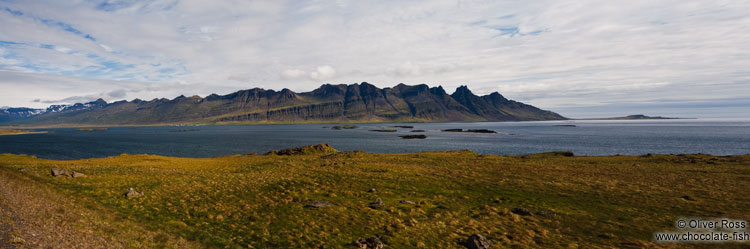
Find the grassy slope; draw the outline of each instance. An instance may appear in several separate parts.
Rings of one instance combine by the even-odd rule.
[[[180,237],[211,247],[292,248],[347,248],[346,244],[360,237],[381,235],[390,248],[459,248],[458,240],[474,233],[481,233],[505,247],[513,246],[522,248],[591,246],[598,247],[682,247],[687,245],[655,244],[651,242],[653,232],[672,230],[677,217],[724,217],[749,220],[750,156],[718,157],[703,155],[665,156],[566,157],[550,154],[509,157],[480,155],[466,151],[407,154],[340,153],[333,155],[264,156],[242,155],[202,159],[136,155],[69,161],[51,161],[25,156],[0,154],[0,169],[15,171],[1,176],[24,175],[29,184],[44,184],[80,203],[97,207],[117,219],[132,221],[144,226],[146,231],[162,231],[170,236]],[[53,166],[86,173],[86,178],[54,178],[47,175]],[[508,211],[516,206],[533,211],[554,210],[558,216],[519,216]],[[308,200],[324,200],[336,203],[335,207],[312,209],[302,207]],[[144,192],[144,196],[126,200],[122,195],[130,186]],[[367,205],[379,196],[387,205],[380,209],[371,209]],[[161,243],[169,247],[171,239],[143,243]],[[398,200],[412,200],[418,205],[400,204]]]
[[[0,166],[0,248],[155,248],[166,246],[177,248],[200,248],[199,244],[153,229],[148,229],[127,217],[110,212],[110,209],[83,196],[76,197],[70,191],[58,188],[56,183],[45,181],[35,174],[27,174],[24,169],[18,170]]]

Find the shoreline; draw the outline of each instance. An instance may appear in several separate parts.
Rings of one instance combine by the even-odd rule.
[[[424,124],[447,123],[505,123],[528,122],[542,122],[569,121],[577,119],[551,119],[549,120],[518,120],[496,121],[481,120],[455,121],[409,120],[355,120],[351,121],[321,120],[304,121],[300,122],[295,121],[285,122],[270,121],[258,122],[246,122],[242,121],[226,122],[205,122],[183,123],[164,123],[142,124],[68,124],[34,125],[12,124],[0,124],[0,129],[36,129],[59,128],[74,128],[97,127],[150,127],[173,126],[177,127],[200,126],[213,126],[236,125],[293,125],[316,124],[336,125],[341,124],[397,124],[401,123],[406,124]]]
[[[559,122],[582,121],[648,121],[671,120],[712,120],[712,118],[707,119],[703,118],[663,118],[641,119],[619,119],[597,118],[583,118],[579,119],[573,118],[568,119],[552,120],[520,120],[498,121],[420,121],[416,120],[404,121],[395,120],[389,121],[320,121],[298,122],[211,122],[203,123],[199,122],[193,123],[166,123],[144,124],[64,124],[42,125],[4,125],[0,124],[0,129],[42,129],[65,128],[84,128],[107,127],[182,127],[205,126],[259,125],[310,125],[314,124],[329,125],[352,124],[444,124],[455,123],[460,124],[483,123],[509,123],[532,122]]]
[[[37,134],[43,134],[50,133],[50,131],[30,131],[28,132],[7,133],[0,133],[0,136],[20,135]]]
[[[466,149],[464,150],[452,150],[428,151],[401,153],[371,153],[359,150],[347,151],[339,151],[345,153],[360,153],[378,156],[401,156],[405,157],[409,156],[448,153],[471,153],[483,157],[488,156],[495,157],[522,158],[552,156],[556,156],[574,158],[636,158],[663,157],[679,157],[702,156],[717,157],[722,158],[750,156],[750,154],[717,155],[701,153],[671,154],[655,154],[651,153],[643,154],[623,154],[601,155],[580,155],[567,151],[555,151],[535,153],[509,155],[487,154],[482,154]],[[238,157],[253,156],[280,156],[278,155],[269,155],[266,153],[282,150],[313,147],[318,145],[308,145],[299,147],[278,149],[262,153],[252,152],[248,153],[230,154],[205,157],[176,156],[142,153],[137,154],[123,153],[116,155],[110,155],[99,157],[87,157],[68,159],[61,159],[42,157],[33,154],[15,153],[0,152],[0,155],[25,156],[46,160],[57,161],[71,161],[86,160],[109,159],[116,159],[120,157],[136,156],[159,157],[167,159],[214,159]],[[318,153],[322,155],[327,153]]]

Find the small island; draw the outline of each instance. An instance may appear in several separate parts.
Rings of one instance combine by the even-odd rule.
[[[395,129],[372,129],[374,130],[370,130],[368,131],[379,132],[397,132],[397,130]]]
[[[106,128],[77,128],[79,129],[74,129],[74,131],[83,131],[87,132],[100,131],[105,131],[108,129]]]
[[[601,118],[597,118],[581,119],[582,120],[652,120],[671,119],[684,119],[682,118],[671,117],[653,116],[649,116],[641,114],[637,114],[635,115],[631,115],[620,117]]]
[[[403,136],[398,136],[401,137],[403,139],[425,139],[428,137],[425,135],[401,135]]]
[[[357,129],[358,127],[359,126],[351,125],[345,125],[341,126],[334,126],[330,128],[336,130],[345,129]]]
[[[177,130],[173,130],[172,132],[196,132],[201,130],[199,129],[181,129]]]
[[[445,132],[458,132],[477,133],[497,133],[496,131],[485,129],[466,129],[468,130],[460,129],[445,129],[440,131]]]

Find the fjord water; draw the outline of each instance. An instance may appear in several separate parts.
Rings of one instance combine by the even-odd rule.
[[[700,153],[720,155],[750,154],[750,120],[692,120],[559,121],[535,122],[443,123],[371,124],[358,124],[359,128],[336,130],[325,128],[326,124],[274,125],[237,125],[178,127],[173,126],[151,127],[111,127],[104,131],[76,131],[71,128],[44,129],[52,133],[0,136],[0,153],[27,154],[49,159],[74,159],[111,156],[122,154],[150,154],[185,157],[208,157],[234,154],[261,153],[271,150],[312,144],[327,143],[340,150],[361,150],[374,153],[396,153],[468,149],[483,154],[514,155],[558,151],[571,151],[578,155],[602,155],[677,154]],[[439,131],[450,128],[495,130],[499,134],[457,133]],[[398,128],[398,132],[373,132],[368,130],[388,128],[395,125],[408,125],[427,132],[417,134],[410,129]],[[398,135],[408,135],[425,134],[427,139],[401,139]],[[197,129],[197,131],[177,132],[185,129]]]

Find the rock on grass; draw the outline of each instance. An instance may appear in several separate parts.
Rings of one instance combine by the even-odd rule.
[[[132,188],[129,188],[129,190],[123,194],[124,197],[129,198],[137,197],[138,196],[143,195],[143,192],[136,191]]]
[[[473,234],[464,242],[464,246],[465,246],[470,249],[485,249],[489,248],[492,244],[495,244],[490,240],[488,239],[484,236],[480,234]]]
[[[372,236],[371,237],[365,238],[366,239],[361,238],[353,242],[354,245],[361,249],[380,249],[384,248],[384,244],[378,237]]]
[[[308,208],[321,208],[333,206],[333,204],[329,202],[325,201],[317,200],[311,200],[303,207]]]
[[[57,168],[52,168],[51,171],[51,175],[56,177],[65,176],[69,176],[68,172],[66,170]]]
[[[515,208],[511,209],[511,212],[522,216],[532,216],[532,214],[529,210],[522,208]]]
[[[375,209],[385,206],[385,204],[382,200],[381,198],[376,198],[373,202],[369,204],[369,207]]]
[[[543,210],[536,213],[537,214],[543,216],[551,217],[555,217],[556,216],[556,212],[555,212],[551,210]]]

